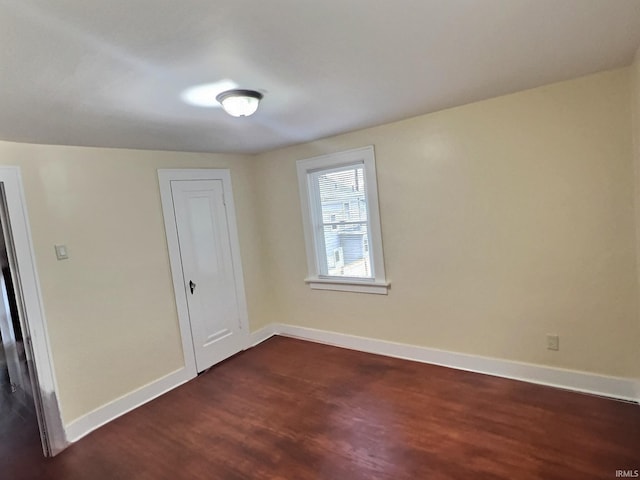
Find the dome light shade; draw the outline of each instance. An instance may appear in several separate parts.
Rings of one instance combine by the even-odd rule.
[[[225,91],[216,96],[216,100],[220,103],[225,111],[230,115],[236,117],[249,116],[256,112],[260,100],[264,97],[261,93],[251,90],[234,89]]]

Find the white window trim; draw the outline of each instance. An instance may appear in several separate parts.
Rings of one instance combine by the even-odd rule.
[[[297,161],[297,168],[308,268],[309,276],[304,280],[312,289],[331,290],[378,294],[387,294],[390,285],[385,275],[383,251],[374,152],[373,145],[361,148]],[[361,162],[364,166],[364,170],[368,208],[369,236],[369,247],[372,259],[374,278],[366,279],[326,276],[319,274],[320,270],[318,262],[319,254],[316,250],[316,245],[310,200],[310,189],[308,174],[316,170],[334,168],[354,164]]]

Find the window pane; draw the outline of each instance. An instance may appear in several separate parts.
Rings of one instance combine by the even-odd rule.
[[[322,223],[352,221],[367,221],[367,205],[364,180],[364,169],[362,165],[355,165],[338,171],[318,172],[317,176],[322,212]]]
[[[323,232],[327,271],[320,273],[330,276],[366,278],[373,278],[370,255],[368,245],[368,227],[367,204],[364,181],[364,168],[362,164],[342,168],[316,172],[314,175],[320,197],[321,223],[320,227]]]
[[[370,254],[368,246],[368,226],[364,223],[361,224],[337,225],[336,230],[330,225],[324,226],[324,236],[326,251],[328,276],[348,277],[369,278],[373,277]]]

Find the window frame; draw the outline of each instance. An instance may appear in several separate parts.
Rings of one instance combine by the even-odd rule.
[[[385,274],[378,196],[374,146],[368,146],[310,158],[297,161],[297,169],[299,189],[302,211],[302,218],[307,258],[308,274],[304,281],[313,289],[345,291],[362,293],[387,294],[390,285]],[[373,273],[373,278],[343,277],[321,274],[322,255],[327,256],[317,248],[324,243],[324,236],[320,242],[316,237],[318,214],[321,220],[321,207],[317,200],[318,191],[311,183],[311,174],[321,171],[351,166],[363,165],[365,184],[365,195],[367,203],[368,243]]]

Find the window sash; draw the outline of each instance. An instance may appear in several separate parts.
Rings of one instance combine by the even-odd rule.
[[[366,170],[363,160],[353,163],[341,165],[333,168],[319,168],[307,172],[310,205],[312,212],[312,222],[314,226],[314,239],[317,274],[320,278],[354,280],[375,280],[374,260],[370,247],[366,254],[369,259],[370,276],[354,277],[342,275],[329,275],[329,269],[325,233],[325,227],[345,225],[365,225],[369,244],[371,227],[369,220],[369,206],[368,202]],[[320,178],[324,175],[335,173],[346,172],[362,168],[363,186],[361,193],[366,205],[366,219],[355,221],[331,221],[327,222],[323,221],[322,198],[320,187]],[[348,203],[341,200],[340,203]]]
[[[362,221],[336,221],[326,222],[322,223],[322,226],[345,225],[345,226],[350,225],[367,225],[368,227],[369,222],[365,220],[360,220]]]

